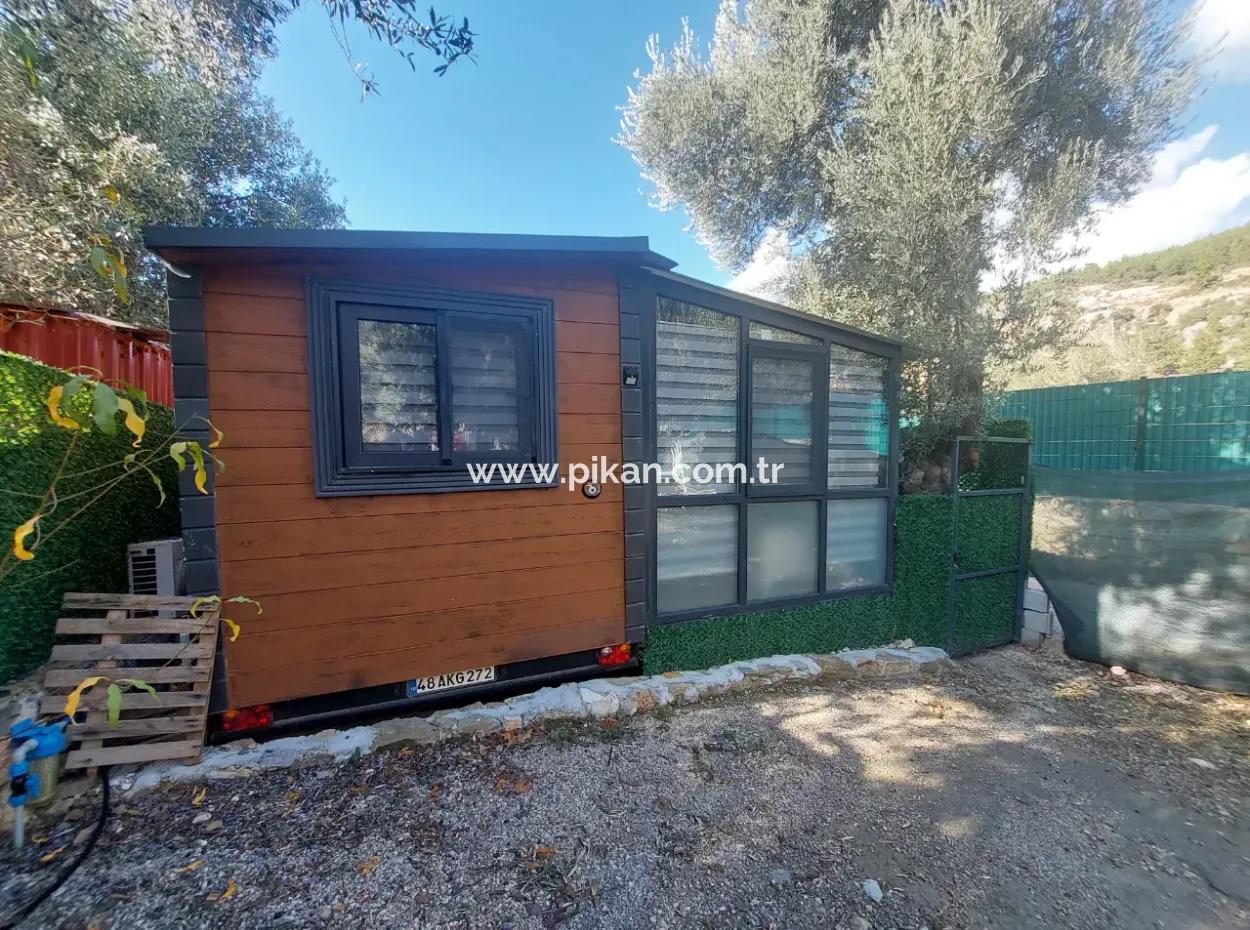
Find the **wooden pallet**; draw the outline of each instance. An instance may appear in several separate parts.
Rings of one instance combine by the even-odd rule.
[[[72,615],[58,619],[55,644],[45,680],[41,710],[48,714],[63,713],[67,695],[85,678],[99,675],[142,680],[153,686],[159,697],[137,690],[125,691],[118,725],[107,722],[107,682],[102,682],[84,692],[74,724],[68,730],[70,749],[66,765],[67,770],[165,760],[198,761],[201,755],[219,622],[217,605],[202,606],[195,618],[189,613],[197,598],[161,596],[69,593],[64,596],[63,609]]]

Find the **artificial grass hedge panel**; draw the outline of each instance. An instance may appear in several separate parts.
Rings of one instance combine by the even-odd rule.
[[[0,682],[28,672],[47,660],[63,594],[68,591],[122,592],[127,588],[126,544],[179,534],[177,473],[173,462],[164,456],[155,465],[169,499],[159,507],[159,493],[148,475],[139,470],[36,549],[36,559],[20,565],[0,583]],[[63,456],[71,433],[50,421],[45,401],[50,388],[69,379],[65,372],[8,352],[0,352],[0,489],[0,526],[6,551],[12,544],[12,531],[31,516]],[[120,459],[132,450],[130,433],[121,428],[113,437],[94,430],[80,434],[66,471],[70,474]],[[165,436],[173,429],[173,412],[153,403],[148,410],[148,436]],[[100,474],[63,479],[58,488],[61,499],[99,483]],[[84,501],[63,500],[57,511],[40,524],[45,535]],[[70,403],[87,403],[85,390]]]
[[[961,571],[969,572],[1008,567],[1017,564],[1019,560],[1021,501],[1017,495],[965,497],[959,503],[959,566]]]
[[[893,594],[844,598],[811,605],[650,627],[642,662],[648,673],[705,668],[739,660],[776,654],[833,652],[840,649],[874,646],[908,637],[925,645],[945,645],[948,578],[951,553],[952,510],[950,498],[943,496],[913,495],[899,497],[897,505]]]

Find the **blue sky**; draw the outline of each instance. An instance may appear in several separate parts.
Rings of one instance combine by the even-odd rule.
[[[683,14],[703,41],[711,37],[717,0],[548,0],[541,4],[437,0],[438,11],[468,16],[477,37],[477,63],[457,62],[443,79],[433,76],[434,57],[418,58],[415,74],[394,53],[349,29],[352,62],[363,62],[381,86],[382,95],[364,100],[320,4],[309,3],[280,29],[280,56],[267,66],[261,87],[294,122],[298,134],[337,180],[335,194],[346,199],[350,222],[356,228],[650,236],[653,248],[679,262],[681,271],[721,284],[731,279],[731,272],[717,269],[690,231],[684,213],[661,213],[648,205],[645,183],[629,155],[612,141],[634,72],[648,64],[644,46],[649,33],[659,33],[666,47],[678,38]],[[1155,181],[1140,198],[1110,215],[1090,248],[1099,259],[1184,241],[1250,218],[1250,0],[1206,0],[1198,31],[1209,40],[1228,34],[1206,94],[1187,116],[1187,136],[1160,156]]]

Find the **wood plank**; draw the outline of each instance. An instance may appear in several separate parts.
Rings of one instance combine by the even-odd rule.
[[[190,683],[203,681],[212,670],[189,666],[171,666],[169,667],[130,667],[112,670],[119,672],[118,677],[133,678],[151,684]],[[86,677],[103,673],[108,670],[103,667],[96,668],[50,669],[45,677],[45,687],[74,687]]]
[[[63,606],[68,609],[102,609],[117,608],[127,610],[158,610],[162,609],[183,610],[191,610],[198,598],[186,596],[176,596],[70,592],[63,595]],[[204,605],[200,612],[202,617],[217,610],[216,605]]]
[[[557,376],[559,383],[578,383],[619,384],[621,374],[618,354],[611,355],[575,352],[563,352],[557,354]]]
[[[557,386],[558,410],[561,424],[569,415],[592,414],[604,414],[620,417],[620,389],[616,384],[562,384]]]
[[[374,619],[398,615],[506,603],[513,600],[599,591],[605,605],[617,603],[624,585],[621,559],[583,564],[576,572],[563,567],[503,571],[469,577],[378,584],[339,588],[331,598],[323,592],[304,592],[267,596],[264,602],[264,615],[249,623],[249,629],[269,631],[287,628],[322,626],[356,619]],[[243,638],[225,645],[228,655],[233,655],[233,649]]]
[[[360,656],[508,633],[522,637],[540,630],[623,617],[623,593],[620,588],[554,597],[539,597],[480,606],[347,622],[313,628],[299,628],[271,631],[260,626],[231,645],[230,666],[232,670],[259,673],[266,669],[339,657]]]
[[[416,521],[404,515],[382,515],[294,521],[275,524],[226,524],[218,527],[220,557],[223,562],[248,559],[439,546],[451,541],[472,542],[539,539],[560,535],[572,535],[623,530],[623,513],[619,507],[570,503],[543,508],[528,508],[512,511],[430,513]],[[477,492],[501,494],[506,492]]]
[[[107,723],[98,723],[74,725],[68,730],[71,738],[101,737],[106,740],[110,738],[138,738],[164,735],[198,733],[203,726],[203,718],[199,715],[168,716],[126,719],[124,715],[115,726]]]
[[[498,665],[595,648],[622,642],[626,633],[622,617],[543,630],[521,638],[506,633],[442,644],[345,659],[333,658],[318,662],[295,664],[263,674],[240,673],[230,667],[230,691],[233,703],[240,706],[401,681],[415,677],[488,665]]]
[[[182,711],[206,708],[208,699],[206,695],[190,691],[161,691],[159,700],[144,692],[123,692],[122,714],[133,710],[166,712],[172,714]],[[62,714],[70,686],[60,686],[49,690],[66,692],[45,694],[40,705],[42,714]],[[93,689],[85,692],[80,701],[80,707],[88,709],[102,709],[106,707],[107,696],[106,689]]]
[[[213,644],[189,643],[120,643],[89,645],[57,645],[53,647],[50,658],[51,662],[76,662],[110,660],[190,660],[211,657],[214,650]]]
[[[197,618],[126,617],[113,619],[101,617],[63,617],[58,619],[55,632],[59,635],[91,635],[105,632],[123,634],[171,634],[202,635],[211,631],[217,622],[215,606],[213,616]]]
[[[307,340],[302,336],[258,334],[212,333],[207,337],[207,347],[210,367],[215,372],[245,372],[258,371],[300,373],[306,372],[308,367]]]
[[[615,290],[611,293],[593,293],[585,291],[563,291],[555,293],[555,313],[557,321],[594,323],[614,325],[619,325],[619,299],[618,294]]]
[[[574,322],[557,322],[556,330],[557,352],[599,353],[619,357],[620,347],[619,328],[615,325]]]
[[[615,504],[619,508],[624,493],[621,484],[604,484],[600,498],[590,500],[561,488],[539,489],[513,489],[440,494],[392,495],[331,498],[316,497],[310,484],[256,485],[227,486],[218,490],[216,503],[219,525],[273,521],[396,514],[416,515],[449,511],[474,512],[545,507],[565,503],[589,507]]]
[[[306,306],[301,292],[298,299],[257,296],[221,296],[210,293],[205,294],[204,302],[209,346],[213,344],[214,333],[229,333],[251,335],[272,335],[304,338],[306,331]]]
[[[624,537],[619,531],[541,538],[518,547],[511,540],[476,543],[449,542],[443,545],[363,552],[269,558],[253,558],[230,562],[227,577],[231,591],[247,591],[254,599],[273,594],[317,590],[332,590],[345,583],[355,585],[477,575],[501,568],[519,569],[566,566],[574,570],[587,561],[623,559]]]
[[[229,373],[226,377],[213,378],[210,370],[209,386],[210,406],[213,411],[226,410],[283,410],[307,414],[310,406],[308,380],[305,373],[271,373],[266,371],[238,372]]]
[[[326,255],[314,264],[302,260],[276,266],[273,255],[263,256],[264,268],[243,264],[206,267],[203,276],[205,295],[257,295],[304,300],[305,278],[310,276],[325,278],[350,276],[361,280],[422,285],[480,292],[511,293],[555,297],[591,294],[615,300],[618,294],[615,263],[610,260],[541,266],[532,263],[503,265],[496,258],[485,256],[474,264],[457,257],[454,264],[443,254],[393,253],[389,261],[367,258],[360,253]]]
[[[312,434],[309,415],[305,413],[274,410],[221,410],[213,412],[212,421],[223,432],[223,442],[218,451],[225,456],[240,448],[312,448]]]
[[[199,739],[183,741],[157,742],[126,746],[73,750],[67,755],[66,770],[168,760],[194,760],[200,757],[202,743]]]

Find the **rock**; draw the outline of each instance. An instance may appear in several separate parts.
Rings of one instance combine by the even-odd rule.
[[[883,892],[878,882],[872,879],[868,879],[861,883],[866,897],[879,904],[883,899]]]
[[[520,730],[524,727],[524,721],[521,716],[512,715],[505,718],[503,722],[503,729],[507,732],[514,732]]]
[[[1119,665],[1110,667],[1110,673],[1115,676],[1122,676],[1126,675],[1126,669]]]
[[[1187,761],[1200,768],[1207,770],[1214,770],[1218,767],[1209,761],[1198,757],[1189,757]]]
[[[212,813],[207,811],[196,814],[192,821],[192,824],[198,826],[209,822],[212,818]]]
[[[848,924],[850,930],[872,930],[872,926],[870,922],[864,918],[858,915],[851,918]]]
[[[87,843],[93,831],[94,827],[85,827],[79,830],[74,839],[73,844],[76,847],[81,847]]]
[[[620,700],[615,694],[599,692],[588,688],[580,688],[579,694],[591,716],[597,719],[615,715],[620,707]]]
[[[783,868],[777,868],[769,872],[769,883],[778,888],[789,886],[794,882],[794,875],[791,870]]]
[[[443,734],[435,727],[422,718],[409,718],[383,721],[376,726],[373,745],[373,749],[398,749],[416,745],[427,745],[435,743],[443,738]]]
[[[219,819],[212,819],[205,826],[205,830],[208,832],[217,832],[225,828],[224,822]]]
[[[639,690],[635,696],[635,700],[638,712],[645,713],[654,710],[658,704],[657,698],[653,692],[646,690]]]

